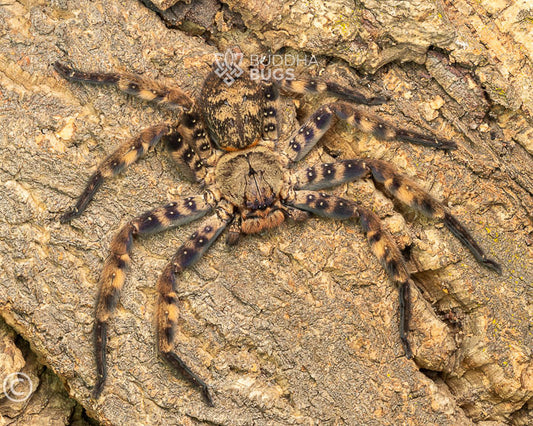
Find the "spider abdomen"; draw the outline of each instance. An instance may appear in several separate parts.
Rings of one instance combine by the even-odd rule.
[[[220,149],[231,151],[243,149],[253,145],[258,142],[262,135],[262,128],[263,94],[259,86],[244,74],[229,85],[213,72],[207,78],[202,91],[202,102],[204,118],[210,136]]]

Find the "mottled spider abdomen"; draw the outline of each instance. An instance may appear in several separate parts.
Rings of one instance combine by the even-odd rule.
[[[207,78],[203,87],[201,97],[203,115],[210,136],[220,149],[228,151],[240,150],[253,145],[258,142],[262,135],[263,127],[262,113],[264,108],[263,93],[258,87],[257,82],[253,82],[245,72],[229,85],[213,71]]]

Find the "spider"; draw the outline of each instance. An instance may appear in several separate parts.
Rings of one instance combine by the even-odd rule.
[[[178,320],[178,281],[180,272],[196,263],[222,232],[228,227],[227,243],[235,245],[241,235],[258,233],[279,226],[287,219],[304,220],[311,214],[341,220],[358,219],[372,251],[399,289],[400,337],[407,358],[413,358],[408,336],[411,305],[410,288],[413,283],[400,251],[376,214],[354,201],[325,193],[321,190],[359,179],[370,178],[396,199],[429,217],[441,221],[472,253],[479,263],[499,273],[500,265],[488,257],[462,224],[438,201],[386,162],[368,158],[342,160],[314,165],[297,172],[291,170],[291,165],[303,159],[337,120],[341,120],[382,140],[399,140],[444,150],[457,149],[454,142],[394,127],[375,116],[355,107],[353,103],[376,105],[386,101],[382,97],[367,98],[355,90],[331,82],[308,78],[291,80],[287,78],[254,80],[235,63],[225,61],[235,81],[230,86],[220,76],[218,62],[204,82],[200,98],[195,100],[177,86],[164,84],[131,74],[84,72],[58,62],[54,63],[55,70],[66,80],[117,86],[120,91],[178,110],[177,123],[155,125],[144,130],[136,137],[126,142],[101,162],[74,206],[61,216],[60,221],[66,223],[81,215],[104,180],[117,174],[136,161],[163,138],[172,158],[204,189],[202,194],[180,199],[131,219],[113,238],[101,275],[94,330],[94,345],[97,373],[93,396],[99,398],[107,377],[106,346],[109,323],[125,280],[125,272],[129,264],[133,237],[156,233],[208,216],[200,226],[178,250],[164,269],[157,283],[158,294],[157,323],[159,354],[165,360],[201,391],[208,405],[214,404],[208,384],[173,352],[174,335]],[[292,134],[279,138],[280,93],[291,96],[326,92],[338,99],[319,108]]]

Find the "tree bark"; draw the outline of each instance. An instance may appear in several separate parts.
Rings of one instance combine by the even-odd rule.
[[[533,16],[525,1],[365,1],[291,2],[277,0],[179,3],[158,13],[135,1],[31,1],[23,3],[5,2],[0,7],[0,185],[0,259],[4,278],[0,282],[0,314],[29,344],[40,360],[60,377],[71,395],[91,416],[105,424],[348,424],[465,425],[481,421],[518,425],[533,423],[532,295],[533,129]],[[84,70],[124,71],[177,81],[180,87],[197,96],[217,52],[238,44],[247,55],[275,52],[317,59],[300,65],[296,73],[328,79],[391,100],[370,110],[395,125],[454,140],[459,148],[449,154],[398,142],[380,142],[340,122],[304,163],[326,162],[336,158],[372,157],[389,161],[443,202],[503,268],[501,276],[482,267],[444,227],[392,202],[367,180],[341,186],[332,193],[360,201],[380,216],[407,257],[416,286],[411,328],[414,360],[405,359],[398,334],[398,292],[371,253],[358,224],[313,218],[303,223],[288,223],[270,232],[245,238],[234,248],[219,240],[196,266],[182,274],[179,284],[181,322],[176,352],[214,388],[215,407],[206,407],[199,392],[158,358],[154,328],[157,277],[176,249],[199,225],[195,223],[173,231],[134,241],[132,267],[110,328],[108,348],[109,377],[100,400],[90,398],[95,379],[92,330],[98,279],[113,234],[132,217],[175,198],[201,193],[201,189],[185,181],[161,147],[103,186],[85,213],[69,225],[59,225],[58,216],[73,203],[98,163],[125,139],[158,122],[175,119],[176,115],[126,96],[113,89],[66,82],[49,65],[59,59]],[[317,96],[284,102],[285,131],[327,101],[331,99]]]

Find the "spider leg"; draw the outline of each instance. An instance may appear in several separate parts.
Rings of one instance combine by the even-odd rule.
[[[86,208],[88,204],[92,199],[94,195],[106,178],[117,175],[124,169],[136,161],[146,153],[150,147],[154,146],[158,143],[162,136],[166,134],[170,131],[168,125],[164,124],[160,124],[142,130],[138,136],[127,141],[100,163],[96,171],[90,178],[85,189],[79,197],[75,205],[65,212],[60,218],[60,223],[66,223],[80,216]]]
[[[377,160],[364,160],[371,171],[373,180],[382,185],[397,199],[407,205],[428,217],[442,221],[454,236],[460,240],[463,245],[469,249],[478,262],[500,274],[501,274],[501,267],[496,261],[489,259],[478,244],[462,224],[445,208],[443,204],[433,198],[413,181],[396,171],[392,166],[385,162]]]
[[[385,162],[371,159],[357,160],[345,160],[332,163],[326,163],[310,167],[295,174],[296,182],[295,189],[321,189],[336,186],[342,183],[370,176],[376,183],[384,186],[393,197],[428,217],[443,222],[453,235],[460,240],[463,245],[469,249],[479,263],[501,274],[501,266],[493,260],[488,258],[482,249],[462,224],[445,208],[443,204],[436,200],[414,182],[395,170],[392,166]]]
[[[116,85],[120,90],[132,95],[139,97],[144,100],[154,102],[172,108],[181,108],[190,109],[193,105],[193,100],[182,90],[176,86],[166,85],[156,81],[148,79],[132,74],[88,72],[81,71],[70,67],[58,61],[53,64],[55,70],[64,78],[70,81],[83,82],[98,84]]]
[[[358,206],[355,202],[331,195],[314,191],[296,190],[294,197],[287,204],[292,207],[324,217],[343,220],[353,218],[358,218],[372,251],[394,283],[398,285],[399,291],[400,325],[400,337],[407,358],[412,359],[412,351],[407,338],[411,308],[410,286],[412,281],[400,251],[391,236],[381,225],[379,217],[369,210]]]
[[[206,130],[205,124],[200,112],[195,109],[193,111],[185,113],[183,116],[178,129],[184,140],[191,148],[195,150],[200,157],[206,164],[210,164],[214,158],[214,147]]]
[[[274,83],[267,81],[262,81],[263,94],[264,98],[264,107],[262,112],[263,116],[263,139],[266,140],[277,141],[279,137],[279,92],[278,88]]]
[[[207,384],[184,363],[173,351],[173,345],[175,330],[179,315],[177,303],[178,299],[176,276],[186,268],[194,264],[205,252],[231,221],[233,217],[232,213],[221,208],[212,216],[204,222],[199,230],[192,234],[191,238],[180,247],[170,262],[165,268],[158,281],[159,300],[157,313],[158,345],[161,356],[174,368],[182,373],[191,383],[200,388],[208,404],[212,406],[213,402]]]
[[[191,197],[149,211],[133,219],[120,229],[111,242],[109,255],[105,262],[99,282],[100,287],[96,310],[96,321],[94,329],[96,362],[97,368],[97,380],[94,390],[94,398],[98,397],[102,390],[107,376],[106,359],[107,328],[109,320],[116,307],[119,294],[125,281],[125,272],[130,262],[130,255],[133,237],[160,232],[187,223],[202,217],[212,210],[212,205],[205,200],[211,196],[207,195]]]
[[[357,159],[351,160],[342,160],[331,163],[324,163],[317,165],[311,166],[295,173],[295,189],[315,190],[334,187],[346,182],[354,181],[362,178],[369,177],[371,173],[364,160]]]
[[[294,162],[301,160],[314,146],[333,124],[335,119],[341,119],[364,132],[370,133],[378,139],[387,141],[397,140],[445,150],[456,149],[455,141],[442,140],[416,132],[404,129],[397,129],[389,123],[380,119],[345,102],[338,101],[320,107],[297,131],[292,134],[283,150],[286,155]]]
[[[192,181],[203,182],[207,174],[207,161],[201,157],[197,149],[187,142],[182,131],[182,126],[180,126],[164,138],[165,139],[166,147],[172,158],[178,165],[183,174]]]
[[[375,97],[367,98],[362,93],[347,87],[342,86],[336,83],[332,82],[309,78],[301,78],[295,79],[284,78],[276,81],[282,91],[290,95],[297,95],[312,94],[327,93],[342,99],[348,100],[359,104],[372,105],[379,105],[384,103],[388,100],[383,97]]]

